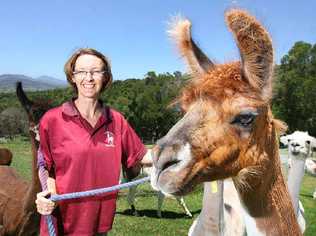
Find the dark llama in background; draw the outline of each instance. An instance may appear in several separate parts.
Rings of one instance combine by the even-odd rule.
[[[0,166],[0,184],[1,188],[0,195],[0,236],[37,236],[39,232],[40,215],[37,213],[35,204],[36,194],[41,191],[40,183],[37,172],[38,172],[37,163],[37,150],[40,142],[37,139],[37,126],[41,117],[49,108],[48,104],[42,103],[33,103],[27,98],[22,88],[22,84],[17,82],[16,92],[19,100],[22,106],[28,114],[29,122],[33,161],[32,162],[32,177],[31,182],[28,182],[19,176],[15,169],[9,166]]]
[[[12,160],[12,154],[10,150],[6,148],[0,148],[0,165],[7,165],[9,166],[11,164]]]

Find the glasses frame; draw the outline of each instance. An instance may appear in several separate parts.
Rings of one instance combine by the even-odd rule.
[[[99,71],[95,70],[97,71],[90,71],[80,70],[78,71],[73,71],[72,73],[74,77],[79,79],[82,80],[87,78],[88,77],[88,73],[93,79],[97,80],[100,79],[102,79],[106,72],[105,70]]]

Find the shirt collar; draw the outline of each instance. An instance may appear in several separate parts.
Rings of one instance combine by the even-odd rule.
[[[73,99],[62,104],[62,113],[68,116],[78,116],[80,115],[74,104],[74,97]]]
[[[73,99],[62,104],[62,113],[68,116],[74,117],[76,116],[80,116],[80,114],[74,103],[74,100],[77,98],[73,98]],[[104,117],[105,121],[105,123],[110,123],[112,120],[112,115],[109,107],[103,104],[102,100],[98,100],[99,104],[100,103],[102,110],[102,116]]]

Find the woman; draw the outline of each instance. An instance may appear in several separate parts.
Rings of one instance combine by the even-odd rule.
[[[115,212],[117,192],[104,195],[64,201],[59,202],[56,210],[56,204],[44,197],[50,194],[56,193],[60,194],[88,190],[116,185],[119,181],[121,164],[128,169],[141,164],[150,165],[151,161],[150,155],[132,128],[120,113],[103,105],[99,98],[102,91],[111,84],[112,78],[109,62],[105,56],[96,50],[88,48],[79,50],[71,56],[65,65],[65,72],[68,81],[73,87],[76,93],[76,97],[56,108],[49,110],[42,118],[40,124],[40,147],[43,153],[49,175],[48,182],[48,190],[37,194],[36,204],[38,212],[43,215],[52,214],[57,220],[60,235],[104,235],[111,229]],[[42,218],[41,225],[41,235],[47,235],[47,226]]]

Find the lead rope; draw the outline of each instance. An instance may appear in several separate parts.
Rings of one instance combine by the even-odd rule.
[[[42,191],[48,190],[47,189],[47,185],[48,173],[45,168],[45,161],[42,153],[39,147],[37,156],[38,160],[39,176],[39,177],[42,189]],[[56,233],[55,228],[53,222],[53,218],[51,215],[47,215],[43,217],[45,218],[48,228],[48,231],[50,236],[56,236]]]
[[[102,188],[86,191],[63,194],[59,194],[61,195],[55,194],[51,195],[49,199],[55,202],[58,201],[69,199],[81,198],[83,197],[99,195],[105,193],[111,192],[122,189],[127,188],[141,184],[145,182],[150,181],[150,177],[148,176],[137,180],[122,184],[115,185],[110,187]],[[47,180],[48,176],[47,172],[45,168],[45,161],[42,153],[39,148],[38,152],[38,156],[39,176],[43,191],[48,189],[47,188]],[[49,235],[52,236],[56,236],[56,233],[55,228],[53,223],[53,219],[51,215],[46,215],[45,218],[47,223]]]

